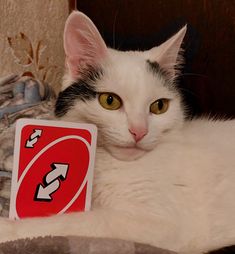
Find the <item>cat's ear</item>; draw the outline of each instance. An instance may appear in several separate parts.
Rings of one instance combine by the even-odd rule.
[[[158,46],[151,49],[146,52],[147,54],[148,60],[152,61],[156,61],[160,66],[161,67],[165,69],[172,79],[176,77],[178,67],[182,64],[183,60],[181,54],[180,54],[182,50],[181,47],[187,29],[187,25],[185,25],[181,30],[165,42]]]
[[[65,25],[64,36],[64,46],[66,57],[66,63],[68,68],[69,74],[72,79],[75,79],[79,77],[84,69],[85,69],[89,66],[93,67],[97,67],[106,56],[107,54],[107,48],[105,43],[97,29],[91,20],[84,14],[77,11],[73,11],[70,15],[67,20]]]

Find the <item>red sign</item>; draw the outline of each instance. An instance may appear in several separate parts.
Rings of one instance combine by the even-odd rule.
[[[21,119],[17,121],[15,140],[14,163],[12,182],[12,189],[10,213],[10,218],[19,218],[45,216],[67,212],[89,210],[90,206],[92,182],[96,140],[96,126],[85,124],[79,124],[56,121]]]

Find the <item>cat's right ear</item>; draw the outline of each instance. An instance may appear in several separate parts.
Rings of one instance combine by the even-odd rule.
[[[77,79],[81,75],[82,71],[90,66],[94,67],[98,67],[102,61],[107,55],[107,48],[105,43],[97,29],[91,20],[84,14],[77,11],[73,11],[70,15],[67,20],[65,25],[64,36],[64,48],[66,56],[66,64],[68,68],[69,74],[72,79]]]
[[[180,29],[176,34],[166,41],[160,45],[149,50],[145,53],[148,59],[149,60],[154,62],[155,61],[164,69],[165,69],[171,78],[173,79],[177,76],[179,68],[183,62],[183,59],[181,55],[182,51],[182,50],[181,46],[187,30],[187,25],[186,25],[181,29]]]

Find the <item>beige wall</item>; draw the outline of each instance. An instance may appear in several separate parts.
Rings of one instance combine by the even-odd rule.
[[[64,59],[64,54],[63,50],[62,39],[64,24],[69,12],[68,0],[0,0],[0,77],[6,75],[13,73],[22,73],[27,72],[32,75],[41,80],[49,83],[56,87],[60,86],[60,80],[63,73]]]

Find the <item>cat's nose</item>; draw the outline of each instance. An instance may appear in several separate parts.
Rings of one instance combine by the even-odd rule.
[[[147,133],[148,132],[146,128],[141,128],[137,129],[133,128],[130,128],[129,131],[132,135],[136,142],[136,143],[140,141]]]

